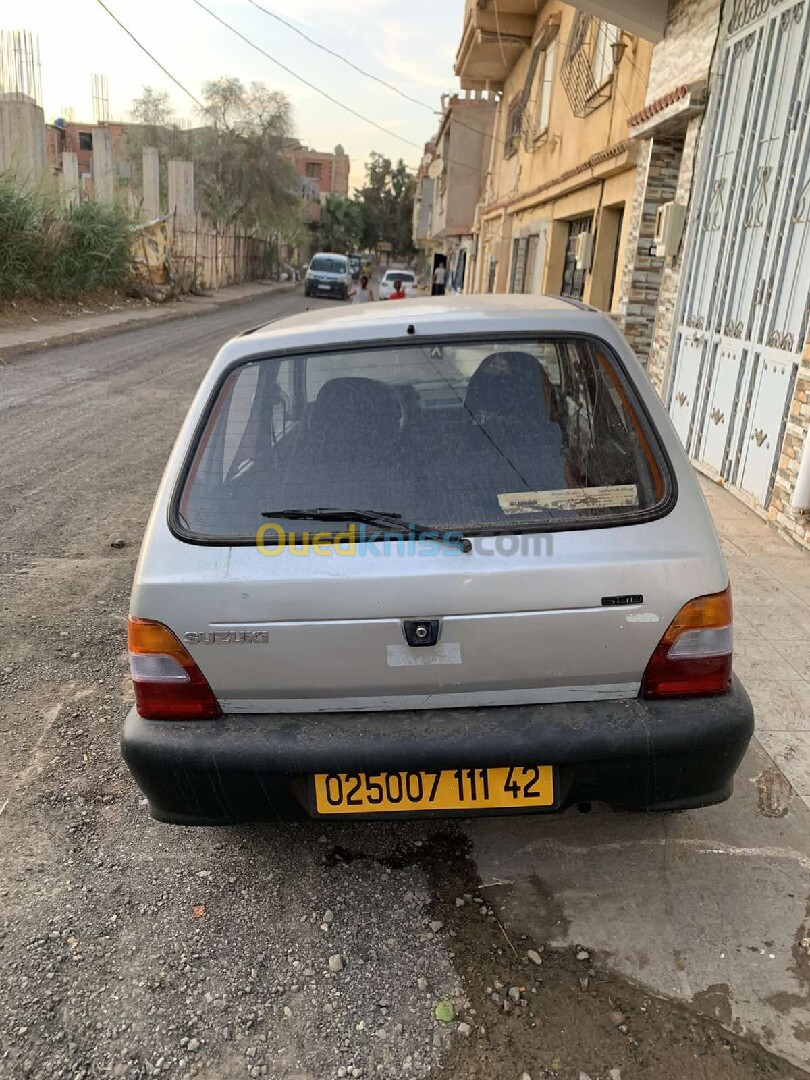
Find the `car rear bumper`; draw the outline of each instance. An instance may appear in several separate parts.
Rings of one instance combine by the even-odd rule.
[[[730,694],[712,698],[659,701],[631,700],[409,712],[229,715],[210,721],[148,721],[129,711],[124,728],[121,751],[137,783],[147,797],[151,814],[160,821],[202,825],[298,819],[309,816],[309,778],[316,772],[368,772],[515,765],[551,764],[557,772],[555,811],[583,802],[605,802],[616,808],[660,811],[692,808],[723,801],[731,795],[734,775],[753,732],[753,710],[744,689],[736,679]]]

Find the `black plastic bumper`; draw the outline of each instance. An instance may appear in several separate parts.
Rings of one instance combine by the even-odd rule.
[[[557,811],[580,802],[604,802],[616,808],[660,811],[693,808],[723,801],[731,795],[735,773],[753,732],[753,710],[744,689],[736,679],[730,694],[717,697],[663,701],[626,700],[522,706],[371,713],[227,715],[213,721],[148,721],[132,710],[126,718],[122,742],[122,754],[157,820],[186,824],[221,824],[303,818],[309,815],[309,778],[316,772],[370,772],[550,763],[556,770]]]

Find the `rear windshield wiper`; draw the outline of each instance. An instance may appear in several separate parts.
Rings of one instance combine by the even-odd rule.
[[[411,535],[415,538],[429,537],[447,545],[455,547],[466,553],[472,550],[472,545],[469,539],[451,531],[443,532],[435,527],[405,521],[402,514],[393,512],[347,508],[318,507],[305,509],[285,509],[265,511],[260,516],[272,519],[305,520],[332,522],[355,522],[369,525],[378,528],[387,528],[405,535]]]

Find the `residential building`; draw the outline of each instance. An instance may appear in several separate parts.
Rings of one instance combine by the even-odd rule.
[[[619,310],[618,288],[641,149],[628,139],[627,119],[643,107],[653,46],[627,28],[555,0],[468,0],[455,69],[464,89],[499,93],[500,101],[491,156],[477,213],[477,252],[474,266],[468,270],[468,288],[483,292],[541,292],[567,295],[609,311]]]
[[[442,116],[436,136],[428,146],[418,174],[415,216],[419,215],[417,226],[426,229],[421,236],[414,232],[414,242],[421,252],[421,267],[429,280],[438,262],[443,262],[448,271],[448,286],[459,291],[464,287],[467,266],[474,252],[474,223],[491,148],[493,131],[498,105],[494,95],[476,92],[447,96],[442,99]]]
[[[696,467],[719,482],[793,540],[810,549],[810,121],[810,4],[797,0],[579,0],[577,12],[561,4],[508,0],[468,0],[456,68],[463,86],[502,92],[491,170],[479,208],[478,252],[473,273],[476,290],[546,291],[576,297],[613,312],[657,388]]]
[[[320,187],[316,181],[304,177],[299,179],[298,192],[302,208],[302,217],[305,224],[316,226],[320,223],[321,215]]]
[[[432,234],[434,181],[429,174],[429,167],[433,159],[435,150],[435,139],[427,143],[417,172],[414,191],[413,226],[412,234],[414,246],[417,250],[415,269],[424,277],[430,277],[432,265]]]
[[[93,142],[95,134],[100,128],[109,132],[116,171],[120,183],[126,184],[130,178],[130,166],[121,153],[126,136],[127,124],[110,122],[101,125],[56,119],[53,124],[46,124],[45,131],[47,164],[54,169],[59,169],[61,165],[61,154],[66,151],[77,154],[80,187],[84,191],[92,195],[93,187]]]
[[[301,144],[296,140],[289,140],[281,153],[293,166],[300,177],[317,183],[323,200],[329,193],[348,198],[349,192],[349,183],[350,161],[343,147],[339,144],[335,146],[333,153],[319,152]]]
[[[623,274],[620,314],[626,333],[670,411],[673,423],[697,467],[725,486],[791,538],[809,548],[810,472],[810,346],[807,341],[810,319],[810,69],[806,59],[810,30],[810,5],[797,0],[750,4],[740,0],[669,0],[664,31],[654,50],[647,96],[643,108],[629,118],[629,136],[642,153]],[[601,2],[619,20],[628,4]]]

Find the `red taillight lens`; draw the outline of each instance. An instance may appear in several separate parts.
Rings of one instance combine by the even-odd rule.
[[[642,682],[641,695],[646,698],[709,695],[727,693],[731,687],[732,665],[732,606],[730,585],[723,592],[700,597],[689,602],[679,611],[658,644],[649,661]]]
[[[128,624],[128,646],[131,673],[138,714],[147,719],[204,719],[219,717],[221,710],[206,679],[187,650],[169,628],[159,622],[130,617]]]

